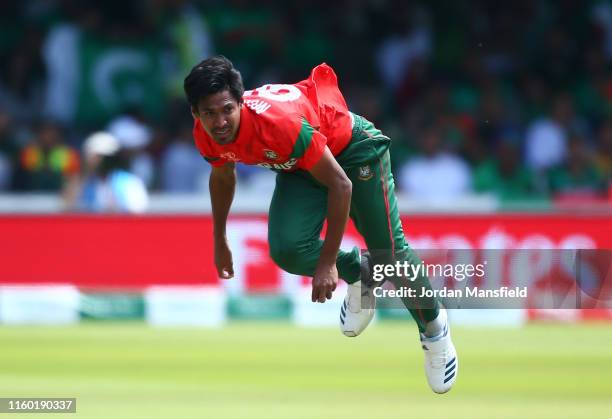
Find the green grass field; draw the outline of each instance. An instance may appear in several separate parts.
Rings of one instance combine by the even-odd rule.
[[[571,418],[612,417],[612,326],[539,325],[518,329],[453,329],[454,340],[461,357],[460,376],[454,389],[446,395],[435,395],[428,389],[422,369],[422,356],[413,325],[400,322],[377,323],[357,339],[344,338],[336,329],[300,329],[288,324],[250,323],[235,324],[219,330],[177,329],[153,329],[139,323],[89,323],[67,328],[0,327],[0,397],[77,397],[77,414],[62,416],[90,418],[352,418]],[[18,418],[37,417],[41,415],[19,414]]]

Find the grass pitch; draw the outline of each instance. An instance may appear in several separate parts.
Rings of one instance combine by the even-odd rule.
[[[460,355],[460,375],[454,389],[446,395],[435,395],[428,388],[422,368],[422,356],[414,325],[402,322],[377,323],[355,340],[346,338],[335,329],[300,329],[289,324],[251,323],[234,324],[219,330],[177,329],[152,329],[141,323],[99,323],[91,322],[72,327],[47,328],[29,327],[0,327],[0,397],[77,397],[77,414],[62,416],[84,418],[335,418],[522,418],[565,418],[612,417],[612,326],[539,325],[516,329],[453,329],[454,340]],[[41,417],[33,414],[19,414],[18,418]]]

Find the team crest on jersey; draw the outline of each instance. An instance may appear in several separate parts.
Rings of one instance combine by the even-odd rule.
[[[235,156],[237,155],[233,152],[225,152],[220,154],[220,157],[228,161],[233,162],[237,162],[241,160]]]
[[[271,160],[276,160],[278,159],[278,155],[273,150],[265,149],[264,150],[264,155],[266,159]]]
[[[361,180],[366,181],[372,178],[373,177],[373,173],[369,165],[365,166],[359,167],[359,173],[358,178]]]

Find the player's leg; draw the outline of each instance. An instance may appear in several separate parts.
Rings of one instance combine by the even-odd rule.
[[[318,262],[323,242],[319,237],[327,214],[327,204],[328,194],[327,189],[318,184],[306,173],[278,173],[276,181],[276,185],[269,212],[268,239],[270,247],[270,255],[277,265],[287,272],[300,275],[313,276]],[[360,260],[359,249],[355,248],[352,252],[339,251],[336,264],[340,278],[349,283],[358,281],[360,276]]]
[[[363,166],[349,169],[347,173],[353,184],[351,215],[357,229],[364,238],[366,245],[372,256],[374,264],[392,263],[396,261],[407,261],[412,264],[419,264],[421,260],[409,246],[405,238],[400,218],[395,191],[394,180],[390,170],[389,155],[387,151],[382,157]],[[429,323],[436,319],[439,313],[439,308],[437,300],[433,298],[413,298],[402,300],[417,323],[420,332],[424,333]],[[401,285],[414,287],[419,295],[421,287],[430,288],[429,280],[425,275],[421,275],[413,282],[407,281]]]
[[[372,250],[372,256],[381,260],[374,259],[373,263],[388,263],[395,260],[419,264],[420,260],[408,245],[403,232],[394,189],[394,182],[391,170],[388,150],[380,157],[361,167],[349,169],[347,173],[353,184],[351,215],[357,228],[364,237],[367,247]],[[437,393],[448,392],[456,380],[458,368],[458,361],[455,349],[451,340],[450,331],[445,310],[439,307],[437,300],[430,298],[415,298],[408,300],[402,300],[419,326],[421,343],[425,356],[425,370],[429,385]],[[418,293],[422,287],[431,288],[427,276],[422,275],[413,282],[404,282],[400,285],[416,287]],[[372,137],[381,134],[370,122],[361,119],[363,135]],[[381,255],[378,251],[386,251]]]

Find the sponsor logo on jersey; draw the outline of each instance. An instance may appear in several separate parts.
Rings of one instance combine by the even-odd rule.
[[[373,173],[369,165],[365,166],[359,167],[359,173],[358,178],[361,180],[366,181],[372,178],[373,177]]]
[[[282,163],[261,163],[257,164],[258,166],[270,169],[279,170],[289,170],[293,169],[297,162],[297,158],[292,158],[286,162]]]
[[[266,149],[264,149],[264,155],[266,159],[270,160],[274,160],[278,159],[278,157],[277,153],[272,150]]]

